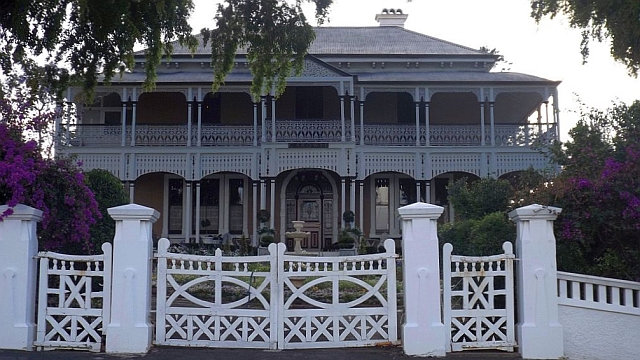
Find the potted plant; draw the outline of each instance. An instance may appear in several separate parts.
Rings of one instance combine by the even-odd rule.
[[[270,215],[269,211],[265,209],[262,209],[258,211],[257,215],[257,219],[258,221],[261,225],[262,226],[270,220]]]
[[[345,227],[349,227],[350,228],[355,220],[355,214],[353,211],[349,210],[348,210],[343,213],[343,222]]]
[[[356,255],[356,250],[354,246],[355,242],[362,236],[362,232],[358,228],[354,227],[346,227],[341,230],[338,242],[339,249],[340,255]]]
[[[265,255],[269,253],[267,249],[270,244],[275,242],[275,230],[265,226],[259,229],[258,232],[259,238],[259,242],[258,255]]]
[[[202,219],[200,222],[201,227],[204,228],[202,239],[202,243],[205,244],[213,244],[213,236],[211,236],[210,237],[208,228],[211,224],[211,221],[208,219]]]

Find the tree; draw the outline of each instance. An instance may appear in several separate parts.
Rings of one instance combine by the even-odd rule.
[[[107,209],[129,203],[129,198],[122,185],[119,179],[106,170],[95,169],[85,173],[85,182],[94,195],[96,201],[100,212],[101,216],[90,229],[90,239],[93,249],[100,249],[103,242],[112,242],[115,234],[115,222],[108,213]]]
[[[551,156],[563,166],[564,171],[550,182],[541,184],[533,192],[533,201],[563,208],[562,214],[555,223],[556,235],[558,242],[558,264],[562,270],[634,280],[640,279],[640,145],[636,142],[640,135],[640,100],[631,105],[617,104],[606,111],[594,110],[584,112],[581,120],[570,132],[572,140],[561,146],[557,146]]]
[[[626,65],[630,75],[637,77],[640,66],[640,2],[636,0],[531,0],[531,17],[538,22],[544,17],[548,16],[552,18],[559,14],[568,16],[571,27],[582,29],[582,41],[580,47],[585,62],[589,55],[589,45],[591,38],[600,41],[606,38],[611,40],[610,52],[614,59]]]
[[[133,66],[135,45],[141,43],[145,48],[146,61],[144,65],[146,73],[145,90],[155,87],[156,70],[163,56],[171,56],[174,40],[194,50],[198,44],[187,19],[194,8],[192,0],[120,0],[98,1],[68,0],[6,0],[0,8],[0,66],[5,75],[17,71],[30,75],[38,72],[44,74],[43,80],[59,98],[70,83],[81,83],[89,96],[99,81],[109,82],[117,73]],[[219,6],[215,17],[217,29],[202,29],[205,43],[212,43],[213,81],[214,90],[220,85],[231,68],[236,51],[241,45],[248,48],[247,60],[256,80],[252,88],[255,95],[275,84],[278,94],[282,91],[285,77],[290,75],[292,69],[301,70],[303,58],[315,36],[301,9],[302,2],[316,3],[316,17],[322,23],[333,0],[296,0],[291,5],[285,0],[225,0],[225,4]],[[41,68],[32,58],[44,55],[48,64]]]

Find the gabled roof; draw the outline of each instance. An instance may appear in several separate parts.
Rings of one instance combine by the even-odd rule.
[[[373,27],[315,27],[316,38],[310,47],[308,53],[312,55],[462,55],[485,56],[490,59],[495,57],[474,49],[408,30],[402,27],[388,26],[377,26]],[[191,51],[175,42],[173,55],[190,55]],[[197,55],[210,54],[210,49],[203,47],[201,41],[195,53]],[[246,54],[246,49],[239,49],[238,55]],[[138,51],[135,55],[143,55],[144,51]]]

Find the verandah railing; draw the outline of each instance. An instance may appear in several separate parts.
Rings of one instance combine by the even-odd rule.
[[[494,125],[493,144],[490,127],[486,125],[483,133],[480,125],[440,125],[420,126],[418,133],[414,124],[365,124],[362,128],[357,124],[352,132],[350,124],[344,124],[344,138],[341,122],[336,120],[282,120],[275,123],[275,142],[280,143],[312,142],[319,143],[336,143],[344,141],[349,142],[355,139],[356,144],[384,146],[492,146],[528,146],[541,137],[552,139],[555,132],[554,128],[540,128],[537,124],[519,125]],[[267,126],[263,131],[262,127],[255,128],[251,125],[204,125],[199,129],[193,124],[190,134],[187,125],[155,125],[139,124],[135,126],[135,137],[131,136],[132,126],[126,126],[124,137],[121,125],[65,124],[57,137],[62,145],[90,147],[143,146],[224,146],[250,146],[257,144],[273,142],[273,127]]]

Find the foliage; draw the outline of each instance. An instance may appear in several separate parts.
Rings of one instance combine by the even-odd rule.
[[[268,245],[275,242],[275,230],[267,227],[263,227],[257,230],[257,232],[260,238],[260,246],[264,247],[268,247]]]
[[[343,213],[342,218],[345,224],[346,225],[350,225],[354,222],[355,218],[355,214],[353,211],[349,210],[348,210]]]
[[[90,227],[100,216],[97,204],[91,191],[85,183],[83,174],[70,159],[60,159],[56,160],[43,158],[34,140],[24,141],[21,129],[0,122],[0,203],[9,205],[9,209],[0,215],[0,220],[13,213],[12,208],[21,203],[43,211],[43,218],[39,226],[40,249],[49,250],[64,250],[71,253],[84,253],[94,251],[90,238]],[[2,111],[13,108],[10,106],[2,106]],[[6,118],[3,111],[2,118]]]
[[[265,223],[269,221],[270,219],[270,213],[269,211],[265,209],[262,209],[258,211],[257,216],[257,220],[261,223]]]
[[[144,65],[147,76],[144,89],[150,89],[154,87],[156,69],[163,55],[172,53],[172,41],[177,40],[193,49],[197,44],[187,20],[193,9],[192,0],[122,0],[100,1],[64,0],[6,0],[0,8],[0,55],[0,65],[5,74],[12,72],[17,64],[28,74],[40,70],[32,59],[44,55],[48,63],[43,70],[52,91],[60,96],[73,77],[81,80],[85,89],[91,91],[99,80],[99,74],[104,75],[104,81],[109,82],[115,74],[133,66],[134,45],[139,44],[145,45],[146,60]]]
[[[342,229],[341,228],[338,240],[339,247],[343,249],[352,248],[355,242],[361,239],[363,233],[359,228],[355,227],[346,227]]]
[[[509,197],[512,190],[509,181],[491,178],[485,178],[469,183],[468,178],[462,178],[447,187],[449,195],[449,200],[453,205],[456,210],[456,214],[461,220],[478,219],[491,213],[507,210],[509,203]]]
[[[456,254],[460,254],[472,256],[483,256],[503,253],[502,244],[506,241],[514,241],[516,237],[516,231],[515,224],[510,221],[507,217],[506,212],[495,212],[486,215],[478,219],[471,219],[443,225],[439,232],[439,238],[441,246],[445,243],[452,243]]]
[[[106,170],[95,169],[85,173],[85,182],[94,195],[96,201],[101,215],[101,217],[90,229],[90,239],[93,249],[100,249],[102,243],[107,242],[112,242],[115,234],[115,222],[108,214],[107,209],[129,203],[129,197],[119,179]]]
[[[155,86],[157,68],[164,56],[171,57],[175,41],[195,52],[199,40],[193,35],[188,19],[194,7],[192,0],[122,0],[100,1],[66,0],[6,0],[0,8],[0,66],[5,75],[21,70],[29,76],[37,73],[42,75],[41,79],[59,99],[66,87],[73,83],[82,85],[90,99],[98,82],[103,81],[107,83],[134,65],[134,45],[144,44],[146,78],[143,89],[151,91]],[[274,87],[278,96],[284,89],[285,79],[294,70],[300,72],[308,48],[315,36],[301,9],[303,1],[316,4],[315,15],[318,22],[322,23],[333,0],[298,0],[291,2],[284,0],[226,0],[217,7],[215,18],[217,28],[200,30],[205,44],[211,43],[213,70],[213,90],[217,89],[230,71],[239,48],[246,48],[248,65],[254,76],[252,94],[257,97]],[[44,56],[47,63],[44,67],[39,66],[33,59]]]
[[[553,157],[563,165],[564,171],[551,182],[541,185],[534,193],[533,201],[563,208],[562,214],[555,223],[558,246],[558,260],[561,270],[636,280],[640,278],[640,146],[637,141],[640,136],[640,100],[629,106],[619,103],[606,111],[592,110],[582,118],[578,124],[570,133],[572,140],[557,149]]]
[[[531,16],[538,22],[544,17],[548,16],[552,18],[559,14],[568,15],[571,27],[582,29],[581,53],[585,62],[589,55],[589,43],[591,39],[602,41],[605,37],[611,40],[610,52],[614,59],[625,64],[630,74],[636,77],[640,68],[640,17],[640,2],[636,0],[531,0]]]
[[[500,54],[498,50],[496,48],[492,48],[485,46],[481,46],[478,50],[481,52],[488,54],[495,55],[496,57],[495,64],[494,62],[493,67],[501,67],[499,71],[501,72],[510,71],[511,69],[512,62],[508,62],[505,58],[504,55]]]
[[[253,75],[251,90],[252,95],[257,98],[275,88],[276,97],[283,93],[286,85],[286,79],[294,71],[299,74],[302,70],[305,56],[308,48],[315,38],[314,30],[307,22],[301,7],[303,0],[297,0],[292,4],[282,0],[225,0],[225,5],[219,4],[215,18],[217,27],[213,29],[202,29],[203,41],[206,46],[210,41],[214,77],[213,88],[214,92],[223,82],[226,76],[232,69],[235,59],[235,55],[239,48],[246,49],[249,67]],[[316,4],[316,17],[319,23],[323,21],[333,0],[305,0]]]

